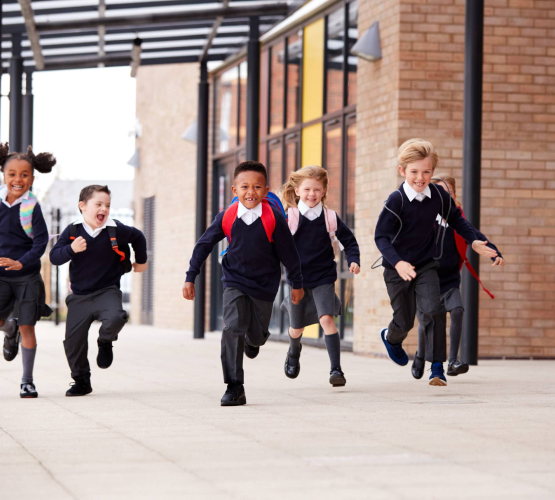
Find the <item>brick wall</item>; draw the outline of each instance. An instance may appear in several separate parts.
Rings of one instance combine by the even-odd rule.
[[[503,252],[507,262],[505,269],[492,269],[484,259],[481,265],[481,275],[497,298],[493,301],[482,292],[480,306],[480,356],[555,356],[555,312],[552,306],[555,295],[555,67],[555,11],[551,1],[486,0],[485,19],[482,160],[482,210],[481,229]],[[461,200],[463,93],[464,30],[465,1],[456,0],[417,1],[401,0],[399,7],[399,96],[397,117],[390,117],[390,123],[396,126],[396,145],[411,137],[422,137],[433,142],[441,153],[438,171],[450,173],[459,180],[458,193]],[[367,108],[364,97],[376,91],[371,71],[377,71],[377,64],[362,62],[358,106]],[[355,349],[367,352],[377,334],[372,329],[371,340],[367,339],[366,326],[360,325],[357,315]],[[378,190],[366,178],[356,184],[362,192],[357,201],[357,215],[364,212],[363,197]],[[359,144],[374,144],[374,128],[359,128]],[[364,20],[370,15],[378,8],[368,5],[360,11]],[[357,156],[359,168],[368,160],[363,150]],[[393,154],[387,158],[391,172],[395,163]],[[409,336],[409,350],[413,351],[415,336]],[[375,225],[375,215],[371,214],[369,221]],[[387,45],[382,31],[382,46]]]
[[[137,103],[136,114],[142,125],[142,137],[136,141],[141,153],[141,167],[135,172],[134,199],[137,227],[143,228],[143,199],[155,195],[156,205],[155,232],[154,326],[192,330],[193,324],[193,303],[183,300],[181,290],[195,240],[196,145],[181,139],[181,135],[196,120],[198,87],[198,64],[181,64],[140,67],[137,78]],[[140,323],[141,297],[141,276],[134,275],[132,301],[132,318],[135,323]]]

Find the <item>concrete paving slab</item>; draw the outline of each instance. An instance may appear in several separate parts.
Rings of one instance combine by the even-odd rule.
[[[439,498],[523,500],[555,498],[555,361],[483,361],[464,376],[448,379],[448,387],[428,387],[426,380],[416,381],[410,376],[410,366],[401,368],[388,361],[342,353],[347,387],[333,389],[328,382],[328,359],[325,350],[304,347],[300,377],[291,381],[282,374],[286,344],[267,343],[256,360],[245,359],[247,406],[222,409],[218,402],[224,391],[219,356],[219,334],[209,334],[206,340],[193,340],[188,332],[127,325],[114,347],[115,361],[110,370],[97,369],[95,333],[90,335],[93,394],[82,398],[65,398],[71,380],[63,351],[63,327],[41,322],[38,329],[39,348],[34,376],[40,396],[37,400],[19,400],[20,359],[0,363],[0,496],[1,500],[42,499],[207,499],[374,499]]]

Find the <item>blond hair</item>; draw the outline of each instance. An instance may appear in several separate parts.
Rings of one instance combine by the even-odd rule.
[[[296,195],[295,190],[299,188],[304,180],[309,179],[315,179],[321,182],[325,191],[325,193],[321,201],[324,206],[327,195],[328,183],[328,175],[326,170],[319,166],[307,166],[291,173],[288,179],[281,189],[280,196],[282,202],[285,210],[286,210],[290,207],[297,207],[300,197]]]
[[[409,164],[429,157],[432,162],[432,169],[435,169],[439,159],[439,156],[433,145],[428,141],[418,138],[414,138],[406,141],[398,148],[398,161],[403,170],[405,170]]]
[[[451,195],[455,200],[456,194],[456,181],[454,177],[448,174],[443,173],[435,175],[432,181],[435,184],[441,184],[445,183],[449,184],[452,189]],[[463,205],[457,200],[454,201],[459,208]]]

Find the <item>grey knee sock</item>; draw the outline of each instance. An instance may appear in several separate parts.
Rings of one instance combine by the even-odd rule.
[[[461,339],[464,310],[459,307],[450,311],[450,317],[451,321],[450,330],[450,343],[449,362],[450,364],[457,360]]]
[[[329,356],[332,370],[335,368],[340,369],[340,340],[339,335],[340,334],[336,333],[331,335],[324,335],[327,349]]]
[[[23,373],[22,379],[22,383],[29,383],[33,382],[33,370],[37,347],[30,349],[21,346],[22,351]]]
[[[290,334],[289,333],[290,349],[293,354],[296,354],[300,352],[301,346],[302,335],[298,338],[292,338]]]

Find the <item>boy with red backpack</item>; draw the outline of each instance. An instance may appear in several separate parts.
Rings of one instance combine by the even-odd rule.
[[[188,300],[193,300],[195,295],[194,281],[212,250],[223,238],[227,238],[229,245],[222,262],[224,291],[223,304],[224,326],[221,345],[221,358],[224,377],[227,389],[221,400],[221,406],[235,406],[247,404],[244,388],[243,351],[251,360],[258,355],[260,346],[264,345],[270,334],[268,330],[274,301],[279,288],[281,277],[281,262],[287,268],[292,287],[292,301],[298,304],[304,295],[300,261],[293,239],[276,197],[268,192],[266,167],[257,161],[244,161],[235,168],[232,192],[237,199],[224,211],[219,213],[195,246],[183,290],[183,297]]]
[[[447,375],[454,376],[468,372],[469,364],[459,362],[458,355],[461,340],[464,308],[460,292],[461,276],[461,270],[464,264],[474,278],[478,280],[487,294],[493,299],[494,297],[483,285],[474,269],[470,264],[466,255],[468,246],[465,240],[438,215],[437,223],[443,225],[446,231],[442,256],[439,262],[438,275],[440,284],[441,304],[440,310],[434,317],[434,321],[438,329],[446,334],[447,320],[447,313],[449,313],[451,321],[449,334],[450,342]],[[417,310],[417,316],[419,321],[418,334],[418,350],[415,355],[411,371],[414,378],[419,379],[423,376],[425,365],[426,345],[425,330],[422,324],[422,314]],[[434,175],[433,183],[438,184],[448,192],[464,217],[461,205],[457,200],[455,179],[451,176],[444,174]],[[488,241],[487,246],[497,252],[497,257],[492,258],[493,266],[504,266],[505,262],[497,247]],[[482,241],[487,241],[486,237],[481,232],[474,228],[477,238]]]

